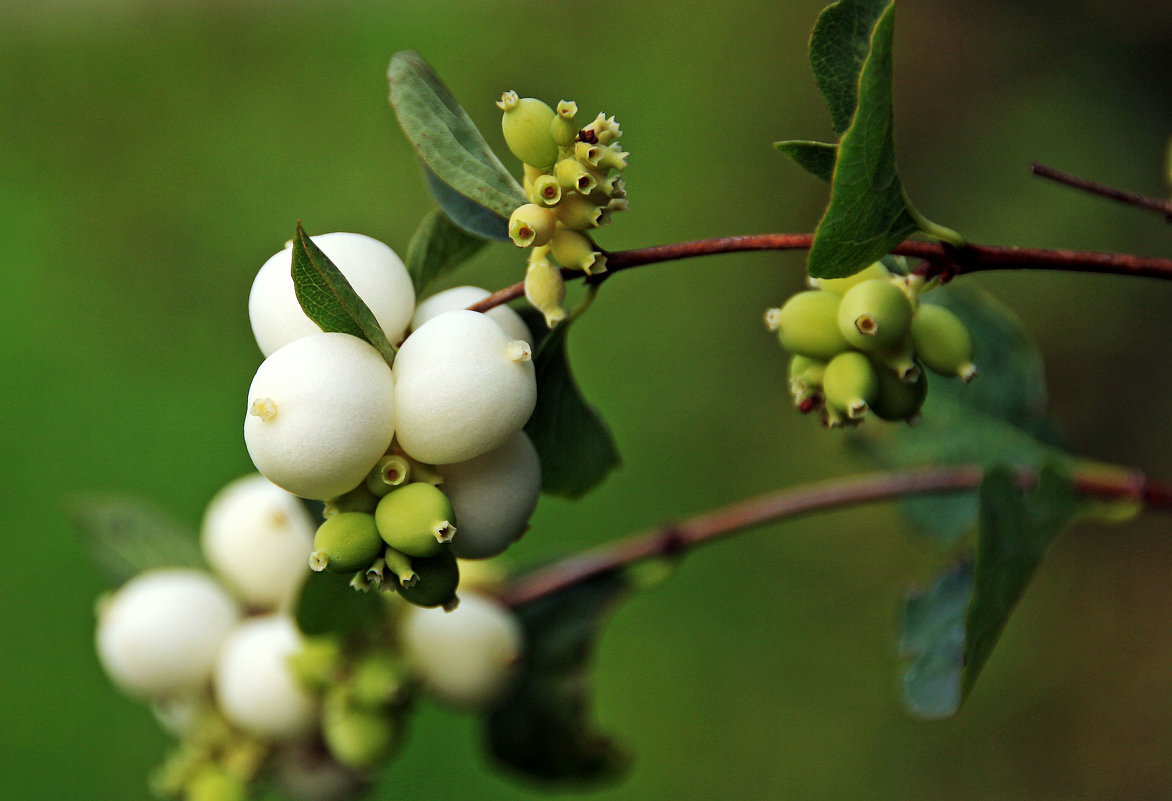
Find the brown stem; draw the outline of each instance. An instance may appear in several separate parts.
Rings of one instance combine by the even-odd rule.
[[[577,583],[650,557],[669,557],[763,523],[781,520],[812,512],[913,495],[954,492],[978,488],[984,471],[976,464],[890,472],[883,472],[826,481],[772,492],[676,523],[643,532],[569,557],[520,577],[501,593],[502,601],[517,608]],[[1073,475],[1074,488],[1083,496],[1103,499],[1140,501],[1149,509],[1172,510],[1172,486],[1154,484],[1139,472],[1088,472]],[[1037,477],[1030,471],[1021,471],[1022,486],[1030,486]]]
[[[991,270],[1042,269],[1172,279],[1172,259],[1136,256],[1131,254],[976,245],[972,244],[958,248],[947,243],[907,240],[891,250],[893,254],[921,259],[927,262],[916,271],[928,277],[937,276],[950,279],[958,275]],[[709,239],[607,253],[607,272],[587,278],[596,283],[621,270],[649,264],[715,254],[767,250],[802,250],[811,247],[814,234],[762,234]],[[524,295],[524,283],[518,283],[498,291],[468,308],[483,312]],[[565,278],[582,277],[579,271],[562,270]]]
[[[1172,222],[1172,202],[1113,187],[1072,174],[1034,161],[1031,165],[1031,170],[1034,174],[1073,188],[1140,208],[1156,211],[1164,215],[1166,221]]]

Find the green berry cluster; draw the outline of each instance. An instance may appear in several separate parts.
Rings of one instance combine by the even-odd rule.
[[[383,457],[370,473],[366,481],[351,492],[326,504],[324,520],[315,533],[309,564],[312,570],[354,574],[350,584],[361,591],[378,588],[399,593],[406,600],[419,606],[453,608],[458,603],[455,593],[460,579],[455,555],[448,546],[456,532],[456,517],[450,500],[437,485],[443,481],[433,467],[409,458],[405,454],[392,452]]]
[[[796,406],[803,412],[820,411],[825,426],[833,428],[860,424],[870,413],[882,420],[915,422],[927,394],[927,382],[923,367],[940,375],[970,381],[978,372],[972,361],[974,341],[964,324],[951,312],[941,306],[919,302],[926,285],[919,277],[893,274],[879,261],[853,276],[840,279],[811,279],[812,289],[792,296],[782,307],[766,310],[765,325],[777,333],[781,345],[793,354],[789,368],[789,384]]]
[[[627,209],[626,191],[620,173],[627,165],[628,155],[617,142],[623,133],[614,119],[603,114],[581,129],[576,121],[577,103],[561,100],[555,109],[537,98],[519,98],[516,92],[508,91],[497,104],[503,110],[502,127],[507,147],[524,163],[524,186],[529,202],[518,207],[509,219],[509,236],[518,247],[531,248],[525,282],[526,297],[542,313],[551,327],[564,318],[564,281],[552,258],[561,266],[591,274],[606,271],[605,257],[585,232],[609,223],[611,213]]]

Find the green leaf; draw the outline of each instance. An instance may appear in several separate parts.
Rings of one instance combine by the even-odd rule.
[[[812,277],[836,278],[849,276],[879,259],[921,227],[916,214],[909,207],[896,167],[893,129],[892,84],[892,54],[894,19],[894,5],[890,5],[879,18],[871,38],[871,47],[862,68],[858,92],[858,104],[851,123],[842,136],[832,183],[830,202],[816,232],[808,257],[808,271]]]
[[[810,40],[810,60],[816,81],[829,107],[835,132],[841,136],[849,127],[856,108],[860,73],[869,51],[872,31],[890,0],[840,0],[823,9],[816,22]]]
[[[940,719],[954,715],[962,700],[962,674],[964,662],[965,618],[972,595],[973,575],[971,562],[963,561],[950,568],[929,589],[911,594],[904,602],[899,653],[911,661],[904,670],[902,682],[904,700],[912,714],[925,719]]]
[[[790,140],[775,142],[775,148],[792,159],[805,170],[816,177],[828,182],[832,180],[837,152],[837,145],[805,140]]]
[[[113,586],[120,585],[141,572],[157,568],[180,567],[205,568],[197,542],[197,534],[194,528],[177,521],[153,505],[123,497],[82,496],[70,502],[66,511],[81,536],[84,547],[103,578]]]
[[[473,203],[507,220],[514,209],[526,202],[523,190],[497,158],[465,111],[429,64],[414,51],[400,51],[393,56],[388,72],[390,100],[402,129],[428,168],[444,185]],[[463,223],[463,216],[445,204],[445,210],[459,223]]]
[[[925,294],[923,302],[935,302],[952,310],[965,324],[975,340],[974,362],[982,372],[971,384],[929,374],[929,389],[919,426],[867,424],[856,443],[880,462],[891,468],[907,468],[931,464],[1008,464],[1038,469],[1046,461],[1064,462],[1071,467],[1077,462],[1065,451],[1063,439],[1047,408],[1046,390],[1041,355],[1028,332],[1011,312],[990,294],[974,286],[953,283]],[[942,547],[950,547],[976,524],[978,511],[977,492],[910,498],[901,503],[912,522]]]
[[[455,225],[466,233],[478,238],[512,242],[508,236],[508,219],[478,204],[457,192],[441,180],[425,166],[424,171],[427,186],[433,198]]]
[[[631,589],[624,572],[609,572],[571,586],[516,609],[525,634],[526,654],[521,672],[508,697],[487,718],[485,731],[488,751],[500,764],[529,778],[549,782],[593,784],[618,779],[630,762],[609,738],[596,731],[591,720],[589,664],[603,619]]]
[[[341,575],[324,571],[309,575],[303,586],[296,605],[295,616],[299,629],[307,635],[343,634],[376,624],[385,614],[386,608],[377,590],[359,591],[349,585],[351,575]]]
[[[293,241],[292,258],[292,274],[297,298],[305,314],[324,331],[346,333],[363,339],[379,350],[388,364],[392,364],[397,350],[388,340],[371,311],[353,289],[346,278],[305,232],[299,220]]]
[[[596,411],[585,400],[571,372],[567,351],[567,338],[573,320],[567,319],[552,330],[538,343],[534,357],[537,385],[537,402],[535,411],[524,429],[535,446],[541,460],[544,492],[568,498],[579,497],[602,481],[610,470],[619,465],[620,458],[611,433]]]
[[[994,467],[985,474],[980,490],[980,534],[974,580],[974,590],[966,621],[964,692],[969,693],[1004,628],[1009,616],[1032,579],[1045,551],[1078,510],[1078,498],[1072,485],[1062,472],[1047,464],[1040,472],[1035,491],[1025,494],[1019,489],[1017,471],[1003,466]]]
[[[406,266],[411,277],[417,298],[422,297],[426,289],[436,280],[457,267],[474,254],[485,244],[483,240],[470,235],[452,222],[442,209],[434,209],[422,221],[411,238],[407,251]]]

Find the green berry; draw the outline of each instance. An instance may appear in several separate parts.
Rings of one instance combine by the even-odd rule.
[[[915,383],[922,371],[916,360],[916,352],[909,336],[902,341],[893,349],[872,351],[868,354],[881,372],[891,373],[901,381],[908,383]]]
[[[791,389],[818,389],[822,385],[826,363],[822,361],[799,355],[795,355],[790,359],[789,370],[789,378]]]
[[[547,174],[543,174],[534,179],[528,191],[528,196],[533,203],[545,206],[556,206],[562,198],[562,187],[557,178]]]
[[[545,206],[532,203],[527,203],[514,210],[509,220],[508,233],[515,245],[522,248],[547,244],[556,232],[557,217],[553,210]]]
[[[889,421],[911,420],[916,416],[924,401],[927,393],[927,380],[923,370],[918,370],[915,379],[910,382],[900,380],[893,371],[878,369],[878,391],[870,407],[872,412],[881,419]]]
[[[411,557],[429,557],[439,553],[456,532],[456,524],[454,512],[447,496],[435,486],[424,482],[416,482],[401,487],[386,495],[380,502],[375,512],[374,519],[382,539],[389,546]]]
[[[246,801],[248,795],[244,783],[221,767],[210,765],[195,773],[185,787],[184,794],[185,801]]]
[[[600,227],[603,209],[583,195],[573,192],[566,195],[556,207],[556,213],[559,221],[567,228],[580,231]]]
[[[579,129],[575,118],[578,108],[576,102],[563,100],[558,103],[555,113],[557,115],[550,121],[550,135],[558,146],[565,147],[576,139]]]
[[[413,558],[411,562],[415,575],[415,580],[407,585],[399,583],[395,588],[405,600],[415,605],[429,607],[442,606],[446,609],[454,608],[457,603],[455,592],[459,583],[459,569],[456,558],[449,550],[444,550],[440,555],[426,558]]]
[[[862,419],[877,395],[879,384],[879,379],[874,366],[866,356],[857,352],[849,351],[837,355],[826,364],[823,380],[823,389],[828,405],[853,420]]]
[[[830,293],[814,290],[795,294],[774,314],[766,319],[776,328],[781,345],[789,352],[826,362],[849,347],[839,328],[837,323],[841,298]]]
[[[555,165],[554,173],[559,183],[565,190],[574,191],[580,194],[587,195],[594,191],[599,185],[599,180],[576,159],[572,158],[560,159]]]
[[[404,700],[408,692],[408,680],[405,669],[401,662],[383,653],[373,653],[361,659],[354,667],[348,680],[348,694],[356,705],[373,710],[385,707]]]
[[[856,274],[844,278],[830,279],[813,279],[813,283],[820,289],[841,296],[858,284],[868,280],[881,279],[889,279],[891,274],[881,262],[875,262]]]
[[[322,737],[331,754],[341,764],[352,769],[363,771],[375,768],[391,756],[400,742],[397,715],[352,708],[341,701],[324,704],[322,723]]]
[[[971,334],[960,319],[948,309],[938,305],[922,304],[911,323],[911,335],[917,355],[928,368],[941,375],[949,377],[958,376],[967,382],[976,376],[977,370],[972,362],[973,344]]]
[[[345,573],[366,569],[382,552],[384,544],[371,514],[360,512],[342,512],[324,520],[314,536],[313,551],[310,557],[310,567],[316,571],[327,569],[332,572]]]
[[[366,478],[366,487],[376,499],[375,503],[369,511],[373,512],[377,504],[377,499],[383,497],[394,488],[402,485],[411,479],[411,463],[403,456],[396,454],[388,454],[380,459]]]
[[[549,105],[536,98],[519,98],[515,92],[505,92],[497,104],[504,112],[502,119],[502,129],[507,146],[516,157],[526,164],[539,169],[545,169],[553,165],[558,155],[558,146],[551,132],[551,127],[557,114]]]
[[[372,492],[364,482],[342,495],[324,502],[323,517],[327,518],[342,512],[358,512],[373,513],[379,497]]]
[[[838,312],[838,326],[843,336],[851,346],[866,351],[895,349],[908,334],[913,316],[913,307],[906,293],[890,280],[872,279],[857,284],[844,294]]]
[[[550,241],[551,254],[566,268],[583,270],[587,275],[605,272],[606,256],[595,249],[593,243],[585,236],[577,231],[564,228],[559,228]]]

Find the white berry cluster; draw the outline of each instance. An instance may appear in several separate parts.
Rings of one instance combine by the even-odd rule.
[[[212,573],[192,568],[154,569],[136,576],[99,604],[96,643],[99,660],[112,680],[129,695],[151,703],[160,721],[180,742],[154,778],[159,795],[195,801],[245,801],[266,781],[277,781],[291,797],[324,801],[357,797],[396,750],[417,688],[463,710],[482,710],[501,699],[522,651],[522,633],[513,613],[475,586],[462,590],[462,604],[452,612],[416,608],[392,594],[379,594],[381,612],[373,625],[348,636],[302,634],[291,613],[310,571],[307,561],[314,547],[315,522],[302,501],[255,473],[228,484],[209,502],[201,528],[201,547]]]
[[[453,607],[458,577],[456,558],[484,558],[500,553],[523,533],[540,491],[540,466],[534,448],[522,430],[537,402],[531,336],[520,316],[502,306],[485,315],[465,309],[489,293],[473,287],[450,289],[416,306],[411,280],[401,260],[384,244],[356,233],[331,233],[312,238],[369,307],[390,342],[400,344],[392,368],[368,342],[344,333],[322,333],[303,311],[296,297],[291,271],[292,245],[267,260],[254,281],[248,306],[252,327],[265,358],[249,388],[244,429],[246,445],[257,469],[273,483],[303,498],[325,501],[327,518],[318,531],[309,563],[315,569],[352,574],[355,587],[393,589],[417,605]]]

